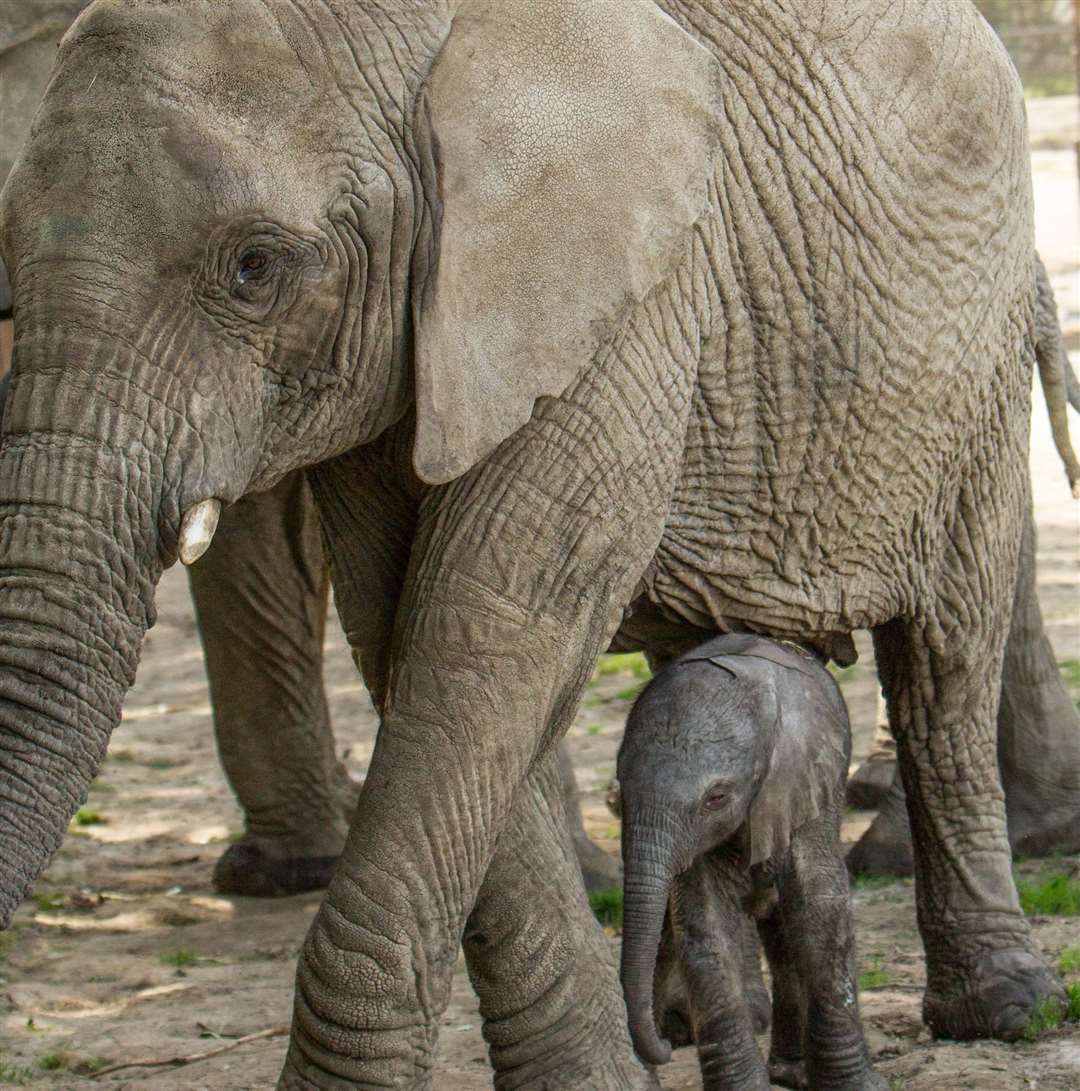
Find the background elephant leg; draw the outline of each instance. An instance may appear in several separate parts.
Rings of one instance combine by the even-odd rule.
[[[803,1000],[794,953],[786,945],[778,906],[770,914],[756,922],[769,965],[772,984],[772,1017],[768,1069],[771,1081],[780,1086],[799,1089],[807,1087],[802,1045],[804,1020]]]
[[[590,893],[605,891],[621,887],[622,878],[620,864],[616,859],[590,840],[585,831],[581,811],[577,784],[572,761],[567,743],[563,741],[558,746],[558,766],[562,789],[562,804],[584,880],[586,890]]]
[[[1008,554],[1017,532],[992,520],[999,508],[985,504],[972,483],[961,496],[956,517],[941,561],[940,594],[927,601],[924,614],[909,621],[895,620],[873,634],[898,749],[914,843],[918,917],[928,961],[924,1016],[935,1034],[961,1039],[990,1036],[1009,1039],[1020,1033],[1034,1007],[1047,997],[1062,998],[1062,989],[1035,948],[1015,890],[996,755],[996,728],[1001,666],[1015,586],[1018,553]],[[999,494],[1010,480],[1008,463],[999,450],[995,481]],[[1021,459],[1012,477],[1019,489],[1026,478],[1026,463]]]
[[[1036,856],[1056,852],[1074,852],[1080,849],[1080,715],[1063,683],[1051,645],[1045,635],[1037,595],[1034,522],[1029,517],[1023,536],[1016,596],[1003,670],[1002,700],[998,718],[998,752],[1004,790],[1010,840],[1015,854]]]
[[[688,989],[694,1038],[697,1044],[704,1091],[768,1091],[770,1080],[754,1036],[753,1019],[743,991],[744,964],[742,937],[747,922],[737,895],[745,880],[735,867],[708,855],[697,860],[693,867],[675,880],[671,901],[671,915],[679,957]]]
[[[870,1064],[859,1015],[854,932],[847,874],[843,863],[839,840],[839,815],[835,812],[821,816],[794,836],[788,862],[778,878],[781,939],[778,962],[795,972],[804,1017],[803,1050],[809,1085],[817,1091],[885,1091],[886,1085]],[[787,1004],[794,1002],[789,991]]]
[[[328,587],[317,516],[303,475],[293,473],[268,493],[252,495],[225,509],[211,549],[189,572],[206,660],[218,747],[225,772],[245,814],[245,835],[221,857],[214,872],[214,886],[223,893],[274,896],[327,886],[346,836],[356,790],[336,756],[322,678],[322,646]]]
[[[889,730],[887,708],[883,695],[879,693],[874,739],[870,753],[848,781],[846,794],[848,805],[859,809],[872,809],[878,807],[896,778],[896,751],[895,742]]]
[[[577,882],[574,849],[563,808],[562,758],[551,755],[527,778],[503,833],[463,936],[470,975],[479,998],[497,1089],[504,1091],[554,1088],[584,1091],[624,1091],[659,1088],[654,1078],[632,1056],[624,1004],[615,971],[613,952],[591,912]]]

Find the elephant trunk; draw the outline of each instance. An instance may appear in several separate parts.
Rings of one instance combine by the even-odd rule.
[[[59,845],[104,756],[110,733],[120,719],[123,698],[133,681],[143,636],[153,621],[153,591],[164,565],[157,524],[161,508],[161,474],[156,476],[141,433],[125,442],[97,434],[103,413],[90,407],[104,403],[120,413],[119,400],[70,380],[55,382],[48,368],[31,365],[17,374],[11,394],[0,462],[0,916],[0,927],[6,927],[20,900]]]
[[[623,799],[624,923],[620,971],[632,1039],[637,1053],[650,1064],[666,1064],[671,1058],[671,1045],[658,1035],[654,1011],[654,979],[658,953],[672,881],[685,864],[677,825],[656,814],[651,820],[632,813]]]

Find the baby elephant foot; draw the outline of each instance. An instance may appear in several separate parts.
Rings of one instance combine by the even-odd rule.
[[[797,1091],[805,1091],[809,1087],[809,1083],[805,1065],[802,1060],[788,1060],[771,1056],[768,1063],[768,1072],[772,1084]]]
[[[969,968],[960,968],[954,973],[941,972],[934,974],[925,994],[923,1013],[925,1021],[936,1037],[963,1040],[991,1037],[1010,1042],[1021,1037],[1036,1009],[1047,1003],[1058,1003],[1064,1010],[1066,998],[1061,984],[1042,958],[1030,949],[1015,948],[993,951],[983,955]]]
[[[337,855],[274,858],[253,842],[240,841],[230,846],[218,860],[213,872],[212,883],[217,894],[256,897],[283,897],[325,888],[329,885],[338,859]]]

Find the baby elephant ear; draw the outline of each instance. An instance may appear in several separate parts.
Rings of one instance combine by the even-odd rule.
[[[460,0],[448,38],[431,71],[424,102],[439,180],[434,271],[416,306],[416,471],[427,483],[443,483],[463,473],[529,420],[536,398],[560,395],[578,378],[627,312],[672,271],[691,240],[689,230],[705,211],[719,100],[718,64],[709,52],[648,0]]]
[[[767,772],[747,817],[751,867],[786,851],[793,833],[824,812],[837,797],[847,773],[850,750],[848,723],[833,700],[818,692],[818,685],[812,681],[789,692],[786,687],[778,707],[775,742]]]

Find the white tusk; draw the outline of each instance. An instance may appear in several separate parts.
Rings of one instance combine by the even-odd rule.
[[[179,536],[179,558],[184,565],[191,565],[204,554],[210,545],[217,527],[221,509],[221,502],[216,499],[207,499],[196,504],[187,510],[182,519]]]

